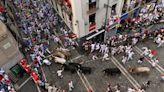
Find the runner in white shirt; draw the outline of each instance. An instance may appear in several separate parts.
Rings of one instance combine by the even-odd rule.
[[[62,70],[58,70],[57,73],[58,77],[63,78],[62,72],[64,71]]]
[[[69,90],[70,91],[72,91],[74,87],[73,84],[72,80],[71,82],[70,80],[68,84]]]
[[[99,58],[94,54],[93,53],[92,60],[95,60]]]
[[[164,42],[164,40],[161,36],[161,40],[159,42],[157,47],[161,47],[161,46]]]
[[[52,92],[53,88],[53,87],[49,85],[48,88],[48,92]]]
[[[118,50],[114,47],[113,46],[111,53],[112,55],[116,55],[115,54],[117,51]]]
[[[95,44],[93,44],[95,43],[91,44],[91,52],[89,53],[92,53],[95,49]]]
[[[105,46],[105,52],[102,54],[106,53],[109,53],[109,47]]]
[[[107,60],[109,60],[108,56],[110,56],[106,53],[105,53],[102,59],[102,61]]]
[[[118,48],[118,54],[122,53],[123,51],[124,53],[124,46],[122,45],[121,44]]]
[[[47,65],[51,65],[51,63],[48,59],[44,59],[43,62],[44,63]]]
[[[132,41],[132,45],[137,45],[135,44],[139,41],[138,40],[137,38],[133,38]]]
[[[122,63],[125,64],[127,60],[127,58],[128,57],[124,56],[122,58]]]
[[[100,48],[100,44],[98,43],[97,43],[95,49],[97,52]]]
[[[135,89],[130,88],[129,87],[127,92],[136,92]]]
[[[128,61],[133,59],[134,52],[130,51],[128,54],[128,60],[127,58]]]
[[[147,56],[149,53],[149,49],[146,47],[142,47],[143,51],[144,50],[142,54],[143,55]]]
[[[100,47],[99,53],[100,51],[102,54],[106,51],[105,50],[106,45],[105,44],[101,44]]]

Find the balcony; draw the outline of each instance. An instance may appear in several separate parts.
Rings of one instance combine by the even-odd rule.
[[[96,7],[96,2],[92,2],[90,3],[89,4],[89,10],[87,12],[88,14],[92,14],[96,12],[98,9],[97,5]]]
[[[94,31],[92,30],[96,29],[96,23],[94,22],[95,23],[91,23],[89,26],[89,32]]]

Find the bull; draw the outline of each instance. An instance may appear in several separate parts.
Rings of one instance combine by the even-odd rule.
[[[121,71],[117,68],[107,68],[102,71],[107,75],[111,75],[112,76],[117,74],[121,74]]]
[[[71,57],[71,54],[69,50],[64,48],[57,48],[56,51],[59,52],[60,52],[65,55],[65,58],[68,59]]]
[[[85,74],[91,74],[92,70],[91,67],[87,67],[81,66],[80,69],[81,72]]]
[[[79,69],[83,66],[82,65],[78,63],[75,63],[71,62],[73,63],[68,63],[68,64],[77,68],[78,69]]]
[[[150,70],[150,68],[148,67],[132,67],[128,69],[129,72],[133,74],[142,74],[140,73],[145,74],[149,74]]]
[[[66,60],[63,58],[58,57],[54,56],[53,57],[55,62],[58,63],[62,64],[66,64]]]
[[[77,70],[78,69],[74,66],[67,64],[63,64],[64,71],[70,71],[72,74],[76,72]]]

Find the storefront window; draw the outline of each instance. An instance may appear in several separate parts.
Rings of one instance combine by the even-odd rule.
[[[21,74],[20,74],[23,69],[22,69],[20,65],[17,64],[10,69],[13,74],[17,77],[21,77]]]

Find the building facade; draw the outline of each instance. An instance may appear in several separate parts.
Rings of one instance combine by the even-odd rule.
[[[7,73],[11,73],[11,68],[17,64],[18,62],[22,57],[22,55],[19,50],[18,45],[18,44],[12,35],[8,30],[4,23],[3,24],[0,20],[0,67],[4,69]]]
[[[53,5],[54,8],[59,14],[63,19],[70,29],[74,30],[73,31],[77,36],[78,37],[82,37],[99,29],[104,25],[106,14],[106,9],[105,4],[106,5],[108,0],[48,0],[51,5]],[[109,0],[108,11],[108,17],[113,16],[117,17],[121,16],[123,4],[123,0]]]
[[[89,34],[94,33],[100,34],[104,32],[105,31],[100,31],[103,29],[101,29],[104,25],[106,19],[106,25],[111,26],[115,25],[116,24],[122,20],[124,20],[130,17],[134,17],[138,16],[139,11],[141,6],[151,2],[158,2],[162,0],[48,0],[48,1],[54,8],[65,22],[68,26],[77,36],[78,38],[83,37]],[[93,37],[94,36],[88,38],[89,39]],[[95,36],[97,35],[93,35]]]

